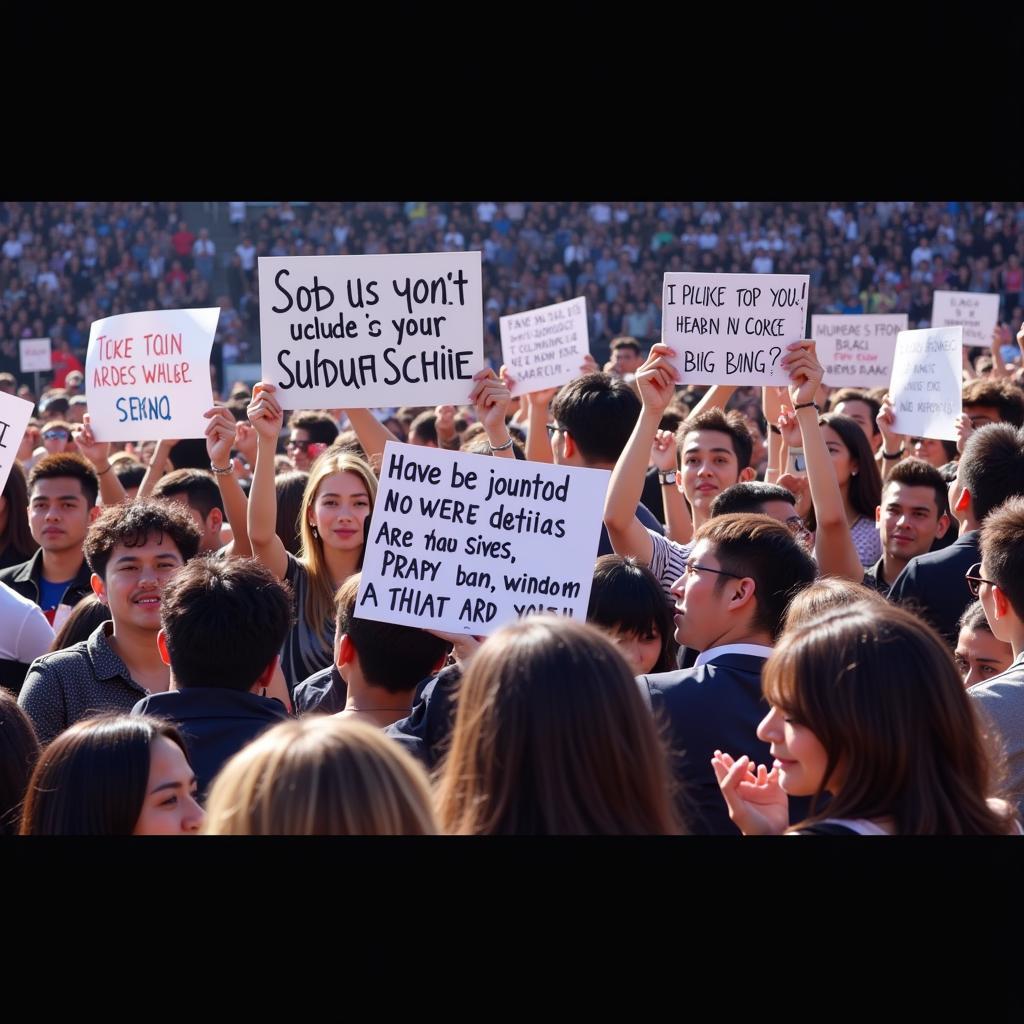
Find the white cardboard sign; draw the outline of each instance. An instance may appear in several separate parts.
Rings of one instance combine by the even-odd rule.
[[[992,334],[998,322],[1000,298],[999,294],[945,291],[934,291],[931,327],[964,326],[963,343],[966,348],[991,348]]]
[[[34,408],[33,403],[0,391],[0,492],[5,485],[13,464],[17,459],[17,455]]]
[[[520,616],[543,611],[585,620],[600,534],[605,493],[610,475],[607,471],[519,461],[389,442],[386,446],[362,570],[356,615],[364,618],[455,633],[488,634]]]
[[[499,321],[503,360],[514,382],[513,397],[566,384],[580,376],[580,368],[589,350],[586,302],[585,296],[503,317]]]
[[[898,333],[908,330],[908,316],[904,314],[881,315],[812,315],[811,337],[816,341],[816,352],[824,370],[823,384],[832,387],[848,386],[866,388],[888,387]]]
[[[958,326],[907,331],[899,333],[895,352],[889,392],[895,415],[894,430],[898,434],[938,439],[957,440],[955,424],[962,410],[962,368],[963,328]]]
[[[277,386],[276,396],[284,409],[333,408],[365,408],[466,403],[472,388],[472,376],[484,367],[481,255],[478,251],[424,254],[290,257],[260,257],[258,261],[263,378]]]
[[[92,322],[86,361],[86,398],[96,440],[107,441],[181,439],[203,437],[207,423],[202,414],[213,405],[209,360],[220,309],[216,308],[135,312],[108,317]]]
[[[805,338],[809,276],[801,275],[665,273],[663,285],[663,318],[662,341],[677,351],[673,363],[685,384],[786,385],[790,380],[780,363],[788,344]]]
[[[45,338],[19,339],[20,371],[24,373],[31,372],[50,372],[52,368],[52,347],[51,338]]]

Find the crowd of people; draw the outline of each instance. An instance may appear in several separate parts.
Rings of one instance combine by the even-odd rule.
[[[25,835],[455,835],[1020,834],[1024,800],[1024,393],[1019,385],[1024,324],[1006,352],[1007,328],[996,329],[992,354],[966,361],[957,442],[897,436],[886,390],[828,389],[813,339],[790,343],[783,352],[788,388],[688,387],[655,331],[611,337],[603,365],[590,355],[571,384],[514,398],[509,370],[480,369],[462,406],[284,411],[273,383],[231,384],[206,413],[205,439],[108,443],[95,439],[80,371],[70,370],[41,395],[0,502],[0,831]],[[610,471],[586,621],[533,614],[481,637],[362,619],[356,601],[387,442]],[[355,252],[495,241],[487,295],[522,306],[569,296],[588,260],[566,286],[538,296],[536,275],[497,259],[513,230],[519,252],[558,252],[557,206],[512,210],[485,203],[458,209],[408,204],[378,221],[373,208],[281,207],[265,216],[273,245],[297,241],[288,224]],[[586,247],[596,237],[637,245],[635,296],[657,294],[661,263],[648,273],[647,215],[671,236],[658,244],[680,260],[676,214],[714,264],[733,227],[758,210],[729,204],[670,207],[599,204],[567,208],[586,230],[564,244]],[[841,247],[872,231],[866,205],[852,215],[837,205],[793,219],[780,209],[778,271],[808,241],[787,228],[814,222]],[[917,241],[926,244],[975,210],[872,204],[870,215],[919,226]],[[977,237],[1018,227],[1015,211],[1002,208]],[[753,238],[773,238],[775,211],[761,210]],[[51,212],[57,234],[81,212],[74,204]]]

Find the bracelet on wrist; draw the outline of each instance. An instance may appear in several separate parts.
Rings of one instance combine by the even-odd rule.
[[[882,455],[883,459],[894,460],[901,458],[905,452],[905,446],[902,445],[897,451],[893,453],[883,450]]]
[[[510,434],[506,442],[498,446],[489,445],[491,453],[507,450],[513,447],[514,440]]]
[[[97,476],[101,476],[113,469],[113,463],[108,463],[108,467],[101,471],[96,471]]]
[[[210,465],[211,471],[216,475],[226,475],[233,472],[233,466],[229,463],[228,467],[222,468],[216,467],[211,460]]]
[[[814,408],[820,415],[820,408],[817,403],[813,402],[802,403],[793,405],[794,411],[806,408]]]
[[[775,434],[781,436],[781,431],[779,427],[774,424],[769,423],[768,426],[770,431]]]

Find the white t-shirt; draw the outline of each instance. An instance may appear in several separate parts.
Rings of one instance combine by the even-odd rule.
[[[39,606],[32,601],[22,596],[0,581],[0,658],[28,664],[49,650],[54,638],[54,633]]]

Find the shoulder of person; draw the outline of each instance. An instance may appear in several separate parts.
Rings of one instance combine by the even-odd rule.
[[[72,672],[80,669],[83,664],[91,664],[91,656],[88,648],[89,640],[84,640],[67,648],[41,655],[30,666],[26,684],[35,673],[46,676],[59,676],[66,672]]]

